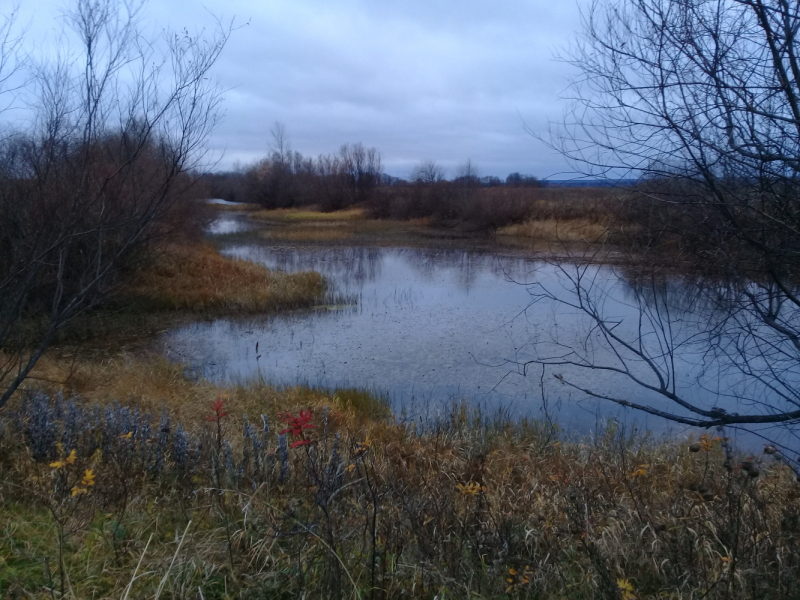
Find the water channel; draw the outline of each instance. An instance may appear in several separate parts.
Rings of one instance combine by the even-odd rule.
[[[575,305],[573,276],[593,282],[597,304],[615,323],[615,333],[642,337],[648,345],[663,343],[652,323],[641,330],[641,306],[659,309],[658,300],[646,296],[619,267],[565,265],[529,258],[511,251],[476,251],[436,247],[424,248],[230,244],[223,247],[223,254],[288,272],[315,270],[325,277],[338,304],[305,311],[246,319],[222,319],[185,326],[165,334],[158,340],[168,358],[185,363],[196,375],[233,384],[259,378],[281,386],[301,383],[328,388],[353,387],[372,389],[387,396],[395,409],[413,415],[435,412],[454,400],[466,400],[487,410],[556,420],[563,429],[586,434],[611,417],[631,427],[669,434],[696,435],[698,431],[591,397],[582,390],[632,400],[664,410],[674,409],[674,403],[634,382],[631,377],[606,369],[587,369],[566,364],[542,367],[533,359],[579,358],[605,368],[619,359],[603,344],[591,319]],[[664,367],[676,375],[676,391],[683,397],[706,408],[719,407],[734,413],[753,409],[740,406],[735,398],[754,393],[752,383],[725,367],[715,367],[696,338],[706,316],[684,281],[666,280],[660,288],[669,305],[668,331],[675,347]],[[648,384],[657,380],[645,363],[625,357],[633,375]],[[216,231],[236,231],[236,218],[226,215]],[[761,446],[758,436],[738,434],[745,446]]]

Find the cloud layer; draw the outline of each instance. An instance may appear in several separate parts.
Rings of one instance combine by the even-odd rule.
[[[214,16],[240,24],[214,71],[225,91],[225,117],[213,137],[214,148],[225,153],[218,167],[227,168],[257,159],[269,150],[271,126],[278,120],[284,124],[293,148],[309,156],[334,151],[344,142],[360,142],[381,149],[387,172],[404,177],[419,160],[436,159],[453,173],[458,164],[472,158],[481,174],[502,176],[517,171],[544,177],[567,169],[562,158],[526,132],[524,126],[546,135],[548,120],[558,121],[565,106],[559,98],[567,87],[570,68],[553,57],[567,45],[580,23],[576,5],[516,0],[496,4],[471,0],[413,0],[388,4],[365,0],[272,0],[263,3],[250,0],[165,0],[146,6],[149,27],[196,30],[213,28]],[[36,0],[21,7],[21,21],[29,26],[28,36],[55,38],[59,8],[66,5],[56,0]]]

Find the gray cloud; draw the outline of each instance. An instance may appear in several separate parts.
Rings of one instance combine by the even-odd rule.
[[[240,24],[214,71],[225,91],[225,116],[213,139],[214,148],[225,152],[218,167],[229,168],[237,161],[246,163],[264,155],[269,146],[269,131],[275,121],[284,122],[293,148],[309,155],[334,151],[344,142],[359,142],[380,148],[387,172],[403,176],[421,159],[435,159],[450,169],[471,157],[482,173],[503,176],[513,171],[545,176],[567,169],[562,158],[525,132],[523,120],[531,130],[545,134],[548,120],[559,120],[565,104],[558,98],[568,84],[569,67],[552,59],[555,52],[566,45],[579,25],[577,7],[571,3],[514,0],[496,4],[471,0],[416,0],[392,3],[363,0],[274,0],[266,3],[247,0],[164,0],[147,5],[148,24],[154,28],[213,28],[213,14]],[[22,7],[22,21],[30,24],[29,36],[54,38],[54,17],[63,0],[35,0]],[[9,0],[0,0],[0,5],[10,6]]]

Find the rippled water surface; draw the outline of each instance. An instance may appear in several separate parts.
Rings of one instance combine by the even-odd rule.
[[[242,232],[252,229],[252,225],[246,214],[238,214],[234,212],[233,213],[225,214],[217,218],[208,226],[207,233],[214,235],[222,235]]]
[[[236,383],[258,378],[279,384],[305,383],[317,386],[370,388],[386,393],[396,407],[415,413],[435,410],[454,399],[467,399],[488,409],[540,417],[547,413],[567,430],[591,431],[605,417],[614,417],[632,425],[663,432],[665,421],[623,409],[612,403],[590,398],[582,389],[636,400],[657,408],[670,408],[670,403],[614,372],[561,366],[542,367],[528,362],[535,357],[557,357],[578,347],[583,356],[600,363],[607,359],[589,320],[575,307],[555,300],[572,301],[569,276],[579,273],[598,288],[605,313],[618,320],[619,333],[633,333],[638,324],[634,288],[620,271],[605,267],[580,267],[551,264],[508,254],[432,248],[310,247],[278,247],[233,244],[222,251],[228,256],[246,259],[287,272],[314,270],[323,274],[336,296],[350,298],[349,302],[308,311],[246,319],[223,319],[186,326],[167,333],[159,341],[168,357],[186,363],[194,373],[218,381]],[[704,317],[701,306],[690,301],[693,292],[678,281],[665,283],[664,293],[672,299],[668,323],[676,340],[683,340],[675,353],[673,368],[678,375],[677,389],[684,397],[706,407],[723,406],[730,411],[738,409],[730,398],[747,384],[733,374],[716,370],[690,343]],[[652,376],[643,365],[633,365],[633,373],[652,383]]]

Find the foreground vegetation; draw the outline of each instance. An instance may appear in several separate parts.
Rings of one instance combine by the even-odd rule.
[[[734,457],[722,438],[705,436],[695,443],[661,443],[630,436],[612,426],[601,437],[575,441],[560,439],[554,429],[526,421],[515,424],[459,406],[428,422],[392,420],[383,401],[355,390],[276,389],[260,384],[225,392],[208,383],[186,381],[179,366],[138,363],[104,367],[120,387],[88,386],[83,400],[30,391],[3,415],[0,442],[0,595],[11,598],[330,598],[448,597],[607,598],[796,598],[800,593],[800,498],[797,481],[776,455]],[[101,399],[135,379],[144,381],[139,394],[122,404]]]

